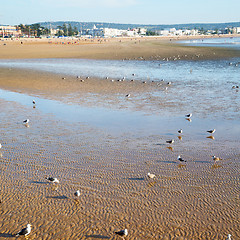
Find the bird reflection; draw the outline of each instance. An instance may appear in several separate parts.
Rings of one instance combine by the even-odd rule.
[[[215,137],[211,135],[212,136],[205,137],[209,139],[215,140]]]
[[[74,199],[75,204],[78,206],[80,204],[80,200],[78,199]]]
[[[152,181],[147,184],[147,185],[149,188],[153,187],[156,183],[156,181]]]
[[[185,164],[181,164],[181,162],[178,166],[178,168],[181,168],[179,169],[184,168],[187,166]]]
[[[174,147],[169,146],[167,148],[171,151],[175,150],[172,148]]]
[[[182,136],[178,136],[178,138],[181,142],[182,139]]]
[[[187,121],[192,122],[192,119],[190,118],[185,118]]]
[[[27,123],[23,125],[26,127],[29,128],[29,124]]]
[[[216,164],[214,164],[209,168],[214,169],[221,168],[223,166]]]

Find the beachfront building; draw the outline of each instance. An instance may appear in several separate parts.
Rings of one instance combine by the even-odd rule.
[[[190,35],[194,36],[199,34],[198,30],[192,29],[190,30],[186,29],[184,30],[180,29],[176,30],[175,28],[173,28],[169,29],[159,30],[155,31],[156,34],[162,36],[177,36]]]
[[[20,30],[14,26],[0,26],[0,37],[19,37],[21,34],[21,30]]]
[[[233,29],[233,33],[236,34],[240,34],[240,27],[234,27]]]
[[[87,29],[83,30],[82,31],[81,35],[88,36],[90,36],[94,38],[99,37],[103,38],[116,37],[123,37],[121,36],[128,37],[135,37],[143,35],[146,35],[147,29],[143,28],[130,29],[126,30],[109,28],[98,28],[94,25],[95,26],[91,29]]]

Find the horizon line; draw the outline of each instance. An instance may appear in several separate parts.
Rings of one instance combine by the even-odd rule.
[[[161,24],[156,24],[132,23],[126,23],[114,22],[110,22],[92,21],[85,21],[67,20],[58,20],[56,21],[40,21],[29,24],[23,24],[24,23],[14,24],[13,26],[22,24],[24,25],[31,25],[41,23],[48,23],[67,22],[84,23],[96,23],[109,24],[113,24],[130,25],[140,25],[151,26],[168,25],[188,25],[201,24],[205,25],[210,24],[225,24],[240,23],[240,21],[228,22],[211,22],[207,23],[201,22],[192,23],[194,22],[185,23],[181,23],[165,24],[167,23]],[[6,25],[12,26],[9,24],[0,24],[0,25],[4,26],[4,25],[8,26]]]

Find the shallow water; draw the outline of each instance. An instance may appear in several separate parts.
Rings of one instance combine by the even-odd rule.
[[[178,43],[181,43],[186,44],[190,46],[203,46],[210,47],[208,46],[215,47],[222,47],[235,48],[239,50],[240,48],[240,38],[238,37],[228,37],[224,38],[220,37],[222,38],[214,38],[198,39],[190,40],[178,41]]]
[[[238,119],[234,120],[203,118],[199,118],[195,116],[192,117],[190,123],[185,117],[185,115],[173,114],[161,115],[163,114],[147,114],[143,111],[131,111],[127,109],[116,110],[112,109],[97,107],[85,107],[80,105],[63,103],[63,102],[35,97],[34,100],[38,103],[34,107],[39,111],[45,114],[51,114],[57,119],[71,123],[80,123],[88,125],[91,127],[95,127],[117,136],[128,133],[129,137],[133,135],[136,137],[145,137],[157,134],[163,135],[167,138],[177,138],[177,132],[180,128],[184,128],[184,135],[191,139],[203,139],[209,136],[206,131],[215,128],[220,130],[215,133],[215,136],[225,140],[231,138],[232,142],[240,139],[240,128]],[[5,90],[0,90],[0,98],[7,101],[16,102],[26,107],[32,108],[32,97],[25,94],[7,91]]]
[[[206,117],[208,112],[213,114],[213,117],[221,118],[240,119],[239,106],[240,96],[237,89],[232,90],[232,86],[239,85],[240,67],[240,59],[205,61],[123,61],[68,59],[33,59],[29,60],[0,60],[0,67],[31,69],[51,72],[61,74],[64,76],[68,75],[77,76],[91,76],[103,78],[107,77],[115,79],[120,79],[126,76],[126,81],[131,79],[148,82],[165,80],[165,83],[171,81],[174,87],[168,89],[170,94],[164,96],[160,93],[161,97],[165,98],[170,103],[179,102],[185,106],[183,111],[192,112],[197,112],[198,117]],[[154,97],[159,97],[159,94],[156,92],[151,94]]]

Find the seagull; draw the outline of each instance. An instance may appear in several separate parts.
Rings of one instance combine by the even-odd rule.
[[[192,117],[192,113],[185,115],[186,118],[191,118]]]
[[[219,157],[213,156],[212,157],[212,158],[215,162],[221,160]]]
[[[2,144],[0,142],[0,150],[2,148]]]
[[[217,129],[214,129],[206,131],[211,134],[213,134],[216,130]]]
[[[55,183],[59,183],[59,180],[57,178],[49,177],[45,179],[49,180],[51,182]]]
[[[174,139],[170,139],[172,140],[168,140],[165,142],[171,144],[174,143]]]
[[[32,103],[35,104],[36,104],[35,100],[32,100]]]
[[[73,194],[77,197],[81,196],[80,195],[80,191],[78,190]]]
[[[30,120],[28,119],[27,119],[23,121],[24,124],[28,124]]]
[[[182,129],[179,129],[178,132],[180,134],[183,132]]]
[[[22,235],[27,236],[29,233],[30,235],[31,229],[31,224],[27,224],[27,227],[22,229],[21,231],[16,234],[16,236]]]
[[[119,236],[124,238],[125,237],[129,234],[128,233],[127,229],[123,229],[125,230],[121,230],[117,232],[114,233],[118,235],[119,235]]]
[[[186,162],[186,160],[183,160],[181,156],[179,155],[177,159],[181,162]]]
[[[228,234],[228,236],[226,240],[231,240],[231,234]]]
[[[127,98],[130,97],[130,94],[128,94],[124,96]]]
[[[147,174],[148,178],[152,179],[156,177],[154,174],[149,173]]]

